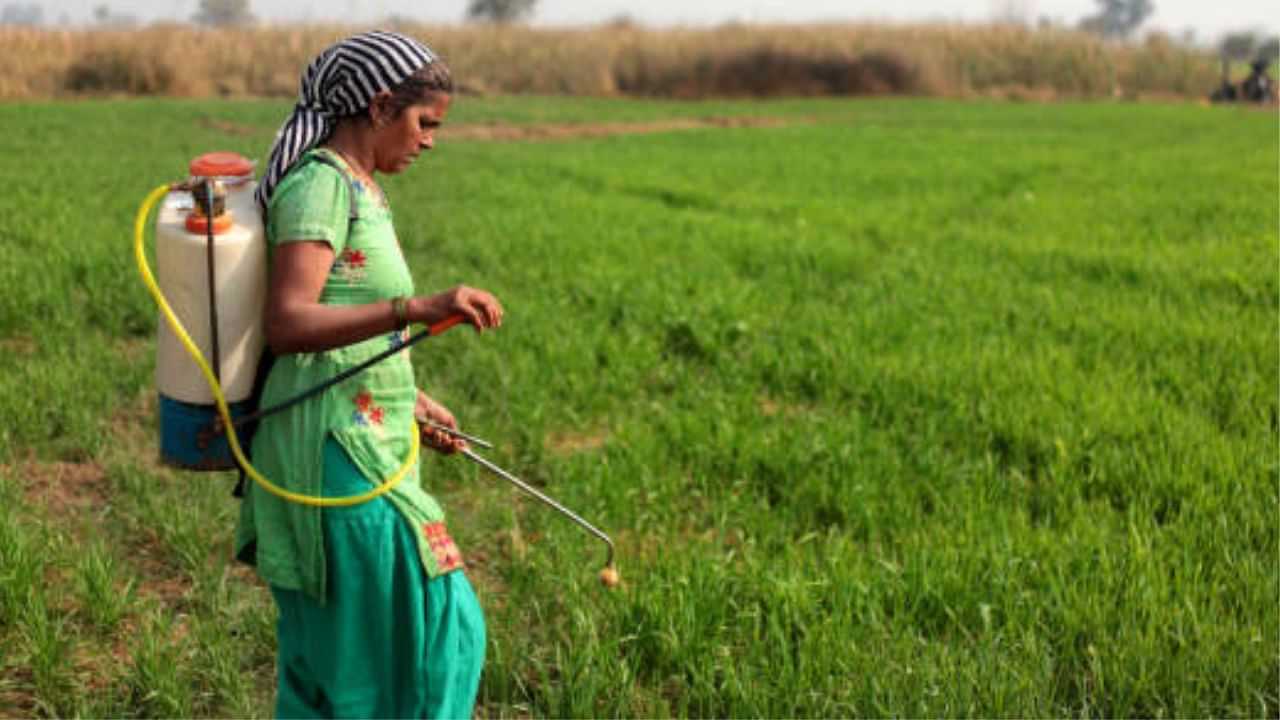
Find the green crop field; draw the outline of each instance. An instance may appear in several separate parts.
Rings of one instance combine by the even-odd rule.
[[[466,283],[494,290],[509,311],[503,329],[481,336],[457,330],[416,347],[418,381],[457,413],[463,428],[499,443],[491,456],[613,534],[624,584],[610,593],[596,583],[603,545],[462,459],[428,458],[423,479],[443,501],[487,612],[490,641],[478,712],[484,717],[1280,716],[1280,407],[1280,193],[1277,113],[1177,105],[1087,104],[1024,105],[907,100],[667,103],[608,100],[460,97],[438,149],[386,186],[420,291]],[[274,706],[274,611],[268,590],[231,559],[232,475],[179,473],[158,466],[153,378],[156,311],[138,279],[131,253],[133,212],[151,187],[181,178],[191,156],[224,148],[262,158],[288,102],[118,101],[0,105],[0,690],[0,716],[269,716]],[[554,124],[563,132],[544,142],[493,142],[484,133]]]

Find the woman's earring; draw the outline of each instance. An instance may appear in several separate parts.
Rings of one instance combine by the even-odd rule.
[[[370,113],[372,120],[372,124],[375,129],[383,127],[388,124],[388,115],[386,111],[386,105],[376,100],[370,107]]]

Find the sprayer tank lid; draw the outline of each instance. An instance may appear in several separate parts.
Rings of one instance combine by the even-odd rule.
[[[193,177],[206,178],[251,178],[254,171],[254,164],[243,156],[233,152],[211,152],[199,156],[192,160],[189,167],[190,172]]]

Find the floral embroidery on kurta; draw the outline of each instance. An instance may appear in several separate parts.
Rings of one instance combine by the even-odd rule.
[[[408,328],[392,332],[387,337],[390,349],[404,348],[402,354],[407,355],[409,350],[405,346],[410,338],[410,332]]]
[[[357,178],[353,180],[352,185],[359,194],[367,195],[381,207],[389,207],[385,196],[374,186],[369,185]]]
[[[331,272],[343,278],[349,282],[361,282],[366,278],[368,258],[366,253],[357,249],[345,249],[332,266]]]
[[[461,554],[442,521],[423,524],[423,531],[432,552],[435,557],[441,573],[451,571],[462,567],[463,563]]]
[[[371,392],[366,389],[360,391],[353,399],[356,408],[352,416],[352,422],[358,426],[371,428],[381,434],[385,417],[385,409],[374,404]]]

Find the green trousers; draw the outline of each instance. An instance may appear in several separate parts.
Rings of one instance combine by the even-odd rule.
[[[323,518],[328,590],[327,602],[322,606],[301,592],[271,587],[279,610],[277,716],[285,718],[471,718],[483,662],[486,638],[482,612],[470,584],[461,570],[429,580],[424,572],[414,536],[405,520],[386,499],[381,498],[349,508],[325,508]],[[324,493],[328,496],[348,495],[368,489],[369,485],[337,443],[329,439],[324,450]]]

